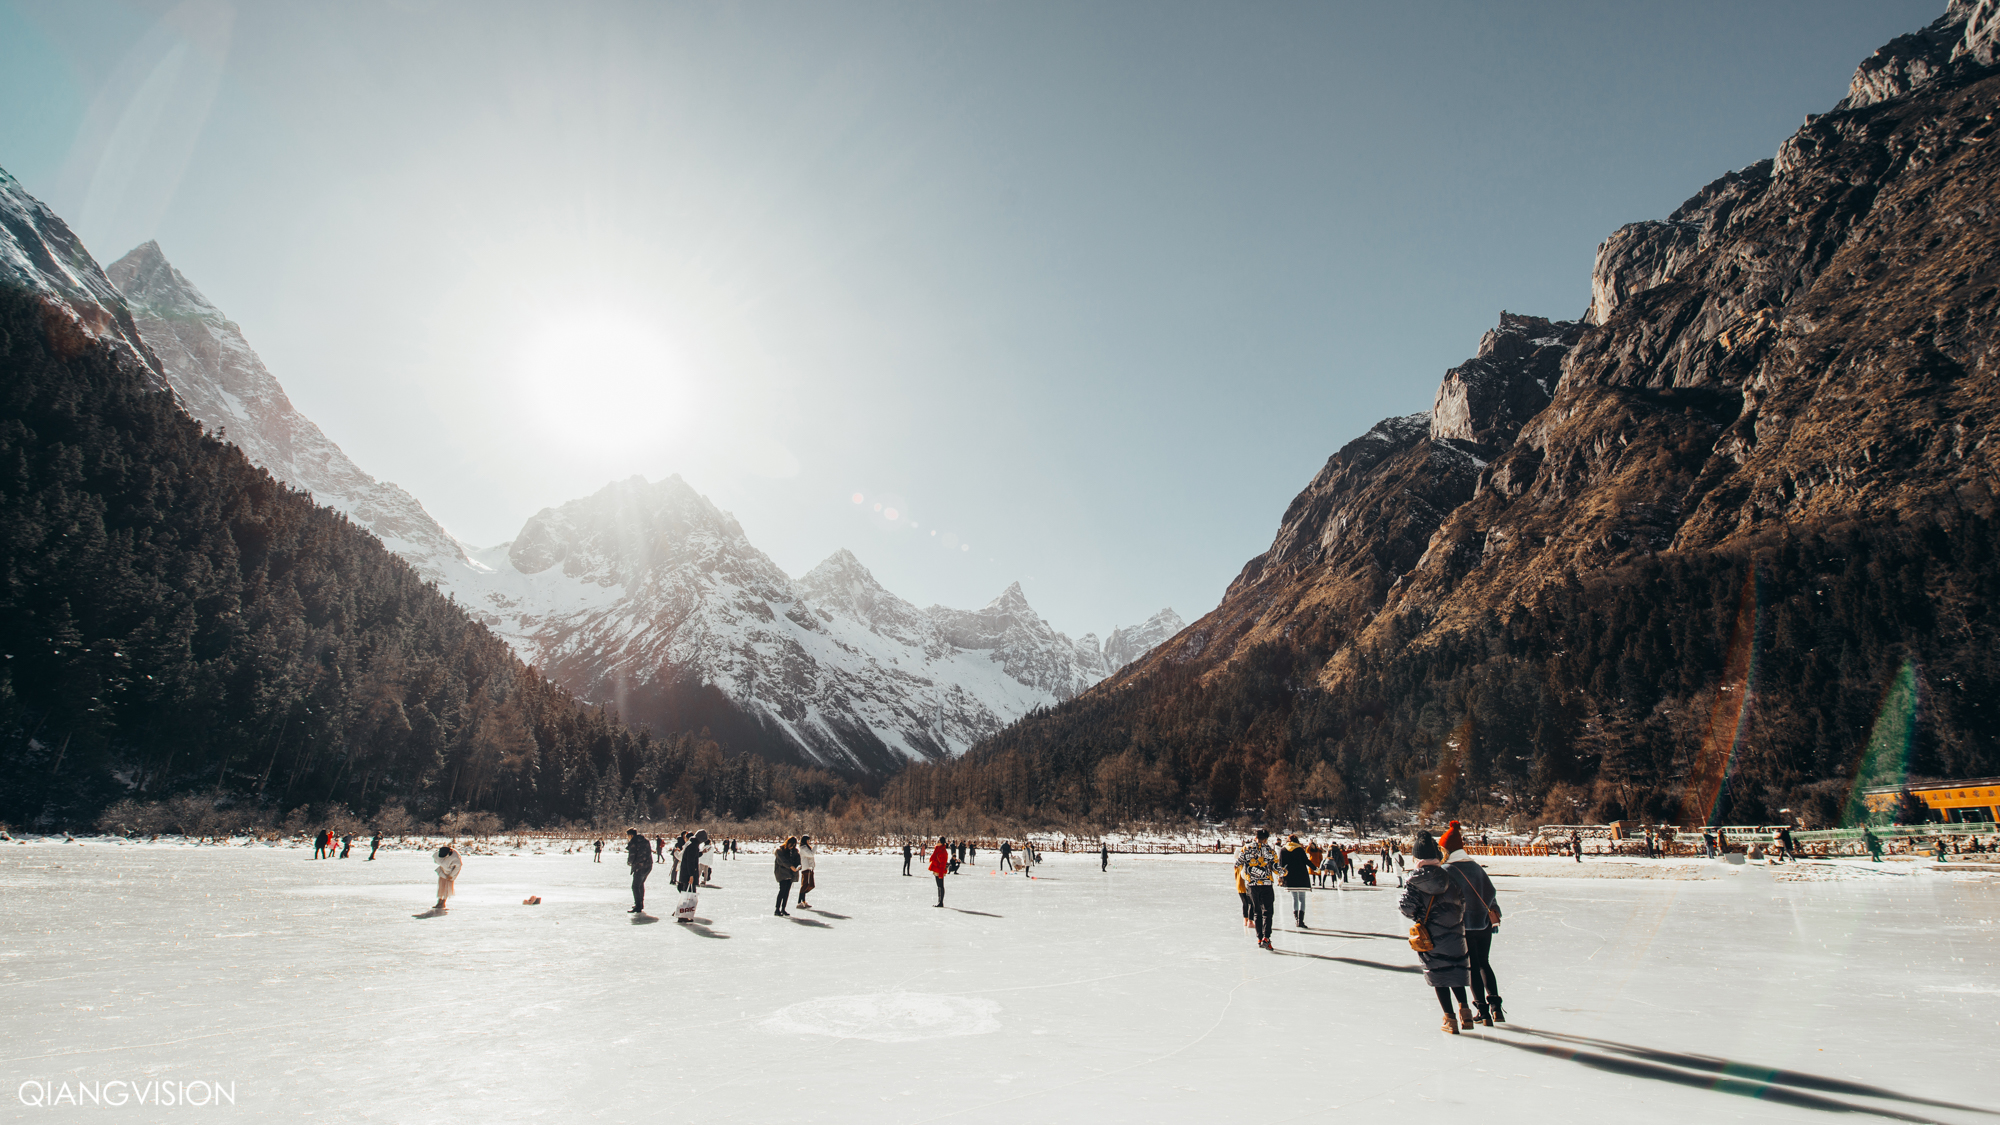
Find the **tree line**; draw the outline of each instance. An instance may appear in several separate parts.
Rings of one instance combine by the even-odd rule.
[[[961,808],[1020,817],[1124,818],[1150,813],[1212,818],[1325,816],[1363,827],[1387,817],[1441,813],[1491,823],[1576,823],[1628,818],[1659,823],[1851,823],[1861,816],[1855,792],[1864,785],[2000,773],[2000,665],[1989,606],[2000,605],[2000,528],[1978,515],[1953,512],[1951,520],[1812,528],[1732,551],[1669,553],[1543,588],[1438,637],[1414,614],[1391,618],[1387,639],[1353,655],[1354,674],[1327,684],[1323,674],[1339,643],[1314,630],[1247,650],[1225,667],[1174,666],[1028,716],[954,762],[913,766],[884,787],[883,801],[904,812]]]

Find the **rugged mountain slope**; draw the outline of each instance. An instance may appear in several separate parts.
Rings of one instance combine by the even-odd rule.
[[[11,175],[0,169],[0,287],[34,301],[40,309],[49,342],[62,356],[75,356],[100,345],[136,362],[142,378],[154,388],[165,387],[165,378],[159,362],[143,340],[119,292],[69,228],[40,201],[27,193]]]
[[[1664,220],[1627,225],[1600,245],[1585,318],[1555,323],[1505,315],[1474,360],[1446,375],[1429,415],[1387,420],[1341,450],[1287,510],[1271,549],[1248,564],[1215,611],[1075,705],[1023,722],[958,767],[909,779],[913,805],[983,791],[976,778],[1015,771],[1028,795],[980,800],[1090,802],[1098,763],[1118,754],[1117,777],[1161,769],[1179,799],[1221,808],[1303,798],[1360,812],[1376,804],[1498,803],[1498,815],[1768,819],[1781,807],[1825,809],[1825,793],[1903,769],[1952,774],[2000,772],[2000,676],[1993,617],[2000,324],[2000,155],[1995,0],[1954,4],[1927,30],[1894,41],[1860,66],[1847,99],[1782,143],[1775,158],[1720,177]]]
[[[461,545],[440,526],[407,491],[366,474],[309,419],[297,411],[238,329],[167,261],[156,242],[145,242],[111,265],[105,273],[129,305],[134,326],[158,358],[167,380],[193,416],[243,450],[252,462],[365,527],[431,581],[440,581],[471,566]]]

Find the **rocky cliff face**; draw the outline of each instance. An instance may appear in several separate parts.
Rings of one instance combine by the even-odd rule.
[[[238,446],[253,463],[368,529],[430,581],[438,582],[471,566],[463,547],[438,524],[409,492],[366,474],[312,422],[294,408],[283,389],[245,339],[238,326],[212,305],[165,257],[157,243],[148,241],[111,265],[105,274],[130,307],[133,326],[158,358],[163,374],[191,415]]]
[[[146,382],[162,390],[168,384],[159,362],[140,335],[123,297],[67,225],[4,170],[0,170],[0,287],[32,294],[39,304],[45,333],[60,355],[74,355],[100,343],[143,369]]]
[[[1287,510],[1270,550],[1247,565],[1219,607],[1147,662],[1225,663],[1246,644],[1293,638],[1337,652],[1323,673],[1331,683],[1360,673],[1359,653],[1394,636],[1445,637],[1500,607],[1531,601],[1535,588],[1607,571],[1659,553],[1727,550],[1810,526],[1992,514],[1995,311],[1993,250],[2000,240],[2000,162],[1993,149],[2000,81],[1990,76],[1996,29],[1993,0],[1957,2],[1932,26],[1887,45],[1859,67],[1847,99],[1784,142],[1775,158],[1717,178],[1665,219],[1621,227],[1598,248],[1590,306],[1579,323],[1504,315],[1472,360],[1446,374],[1430,414],[1387,420],[1340,451]]]
[[[1840,795],[1910,773],[1963,777],[2000,772],[2000,624],[2000,518],[1993,495],[2000,453],[2000,69],[1995,67],[1996,4],[1954,2],[1940,20],[1863,61],[1844,102],[1782,141],[1774,157],[1716,178],[1667,217],[1622,227],[1600,245],[1584,317],[1572,323],[1504,315],[1471,360],[1445,375],[1429,413],[1385,420],[1338,451],[1286,510],[1269,549],[1248,563],[1215,610],[1074,703],[1025,718],[950,770],[915,773],[897,799],[921,808],[962,792],[991,809],[1130,807],[1137,792],[1223,813],[1305,800],[1364,820],[1386,805],[1520,821],[1639,816],[1685,824],[1766,822],[1783,808],[1825,824],[1853,815]]]

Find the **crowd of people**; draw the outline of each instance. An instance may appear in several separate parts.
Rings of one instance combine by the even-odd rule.
[[[1410,942],[1423,964],[1424,975],[1444,1012],[1443,1029],[1453,1035],[1477,1025],[1506,1021],[1490,959],[1492,941],[1502,918],[1494,887],[1484,868],[1466,853],[1460,823],[1452,820],[1442,840],[1420,831],[1408,843],[1415,870],[1403,885],[1399,911],[1412,920]],[[1328,868],[1343,869],[1353,861],[1337,843],[1326,850],[1293,834],[1279,847],[1272,846],[1268,829],[1258,828],[1253,839],[1237,853],[1232,871],[1245,919],[1259,948],[1275,951],[1272,937],[1278,889],[1287,891],[1295,927],[1308,931],[1307,904],[1315,879],[1326,880]],[[1383,844],[1384,871],[1392,862],[1402,871],[1402,849]],[[1372,859],[1364,868],[1365,885],[1374,884]]]

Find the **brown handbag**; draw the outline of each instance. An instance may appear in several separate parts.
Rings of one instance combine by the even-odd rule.
[[[1408,940],[1411,947],[1419,953],[1428,952],[1434,949],[1434,942],[1428,931],[1428,920],[1435,907],[1437,899],[1433,897],[1431,903],[1427,908],[1423,919],[1410,927]]]

